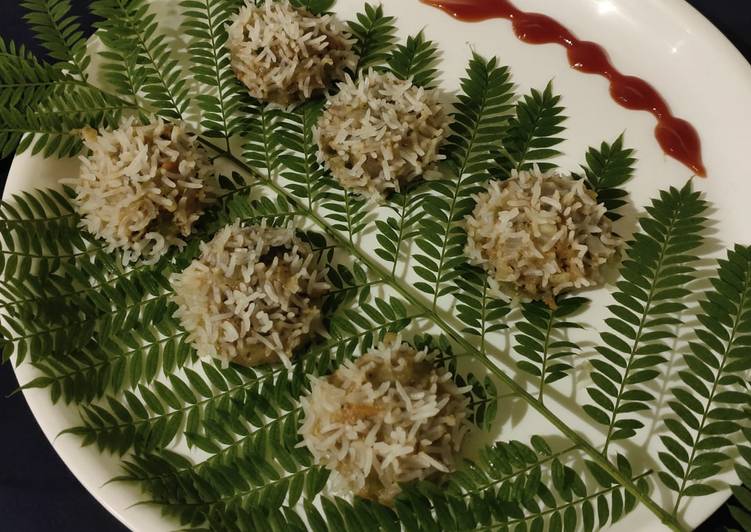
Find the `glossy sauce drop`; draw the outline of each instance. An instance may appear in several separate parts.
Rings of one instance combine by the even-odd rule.
[[[658,121],[655,131],[655,137],[666,154],[681,162],[699,176],[706,176],[706,170],[702,162],[701,143],[696,129],[688,122],[673,115],[666,101],[649,83],[638,77],[624,75],[612,64],[605,49],[597,43],[579,40],[573,33],[555,19],[542,14],[525,12],[518,9],[508,0],[420,0],[427,4],[441,9],[458,19],[471,22],[498,18],[511,19],[516,36],[521,40],[531,44],[543,44],[556,43],[566,48],[569,61],[572,67],[585,73],[601,75],[609,80],[611,96],[618,104],[628,109],[651,112]]]

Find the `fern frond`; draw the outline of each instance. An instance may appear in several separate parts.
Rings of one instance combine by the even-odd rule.
[[[424,33],[422,31],[415,36],[409,36],[405,45],[397,45],[388,58],[387,63],[389,70],[400,79],[411,80],[414,85],[429,88],[433,85],[438,72],[436,65],[439,54],[436,43],[425,39]]]
[[[283,152],[283,147],[279,139],[283,134],[276,131],[283,127],[281,120],[283,116],[282,111],[257,101],[249,103],[248,110],[248,116],[244,125],[243,134],[246,141],[243,147],[243,157],[248,164],[266,178],[271,178],[275,177],[280,166],[280,157]],[[304,134],[300,135],[299,122],[300,114],[292,114],[293,120],[285,129],[289,128],[287,135],[293,135],[289,142],[302,147],[299,152],[304,154],[294,160],[301,162],[305,165],[308,160],[304,153],[306,146],[303,142],[305,127],[301,128]]]
[[[604,343],[596,349],[601,355],[591,361],[593,368],[591,375],[595,386],[586,389],[594,403],[585,405],[584,409],[595,421],[607,427],[605,449],[613,441],[632,437],[644,424],[628,414],[649,409],[654,396],[642,386],[657,377],[671,347],[665,342],[675,336],[667,328],[681,323],[677,317],[687,306],[680,301],[691,293],[687,286],[694,278],[695,274],[692,264],[697,259],[691,255],[703,242],[704,216],[707,206],[689,182],[680,190],[673,188],[661,194],[647,209],[649,216],[638,221],[644,232],[636,235],[628,245],[627,256],[621,268],[622,280],[616,284],[618,290],[613,296],[615,302],[609,308],[611,315],[606,321],[611,330],[600,335]]]
[[[395,32],[394,17],[384,16],[382,4],[376,7],[366,2],[363,12],[356,14],[356,20],[348,22],[349,29],[355,40],[353,51],[359,57],[355,71],[356,75],[371,68],[381,66],[388,58],[389,50],[396,41]]]
[[[30,149],[32,155],[40,154],[45,157],[71,157],[79,153],[82,148],[82,142],[79,136],[71,133],[71,129],[66,125],[65,120],[60,121],[57,113],[43,113],[28,110],[24,112],[12,108],[0,109],[0,157],[5,157],[15,152],[22,153]]]
[[[555,165],[546,161],[561,154],[555,147],[564,141],[559,136],[566,128],[560,125],[567,119],[563,114],[564,109],[560,105],[560,96],[554,94],[551,81],[542,92],[534,89],[516,104],[515,114],[510,120],[502,140],[503,152],[497,162],[507,173],[511,170],[529,170],[536,164],[542,172],[555,168]]]
[[[713,494],[717,489],[707,482],[722,470],[723,464],[731,459],[727,449],[733,445],[732,437],[740,431],[748,417],[743,407],[749,405],[749,396],[745,387],[744,379],[751,365],[751,248],[736,246],[720,264],[717,274],[712,280],[713,288],[700,303],[702,312],[697,318],[703,326],[695,331],[698,341],[689,342],[691,353],[683,357],[689,369],[678,373],[681,378],[680,386],[671,390],[674,400],[669,403],[674,415],[664,421],[671,434],[660,437],[666,449],[658,456],[666,470],[659,474],[666,487],[678,493],[673,513],[677,513],[684,498]]]
[[[273,145],[277,143],[286,149],[285,153],[267,160],[269,165],[282,164],[285,168],[280,175],[288,182],[284,185],[294,196],[303,200],[310,210],[315,203],[322,199],[326,185],[332,183],[331,178],[327,178],[325,170],[318,160],[318,147],[313,134],[314,128],[323,110],[324,101],[313,100],[300,105],[291,112],[282,113],[275,137],[267,137],[269,141],[264,141],[264,145],[273,147],[264,149],[265,154],[274,154]]]
[[[83,445],[96,444],[100,450],[119,454],[123,454],[132,448],[139,452],[148,452],[165,448],[183,432],[198,433],[206,411],[212,404],[240,399],[247,394],[258,395],[258,391],[262,385],[273,386],[277,377],[283,373],[284,369],[264,370],[241,370],[233,366],[219,371],[221,388],[213,388],[213,383],[190,368],[184,368],[184,377],[173,373],[168,376],[167,383],[157,380],[142,398],[128,391],[123,393],[124,401],[108,395],[105,407],[95,403],[81,406],[82,425],[64,431],[83,437]]]
[[[373,218],[373,211],[368,209],[369,205],[367,198],[355,193],[349,192],[332,180],[327,180],[328,187],[327,191],[321,193],[320,197],[322,201],[321,206],[325,211],[325,218],[331,222],[332,228],[346,235],[351,244],[357,235],[363,232]]]
[[[230,66],[229,54],[225,46],[228,39],[227,24],[237,6],[235,0],[184,0],[179,4],[183,9],[183,29],[191,38],[189,49],[192,59],[191,71],[196,81],[209,88],[210,92],[196,96],[195,100],[203,113],[201,125],[207,137],[224,139],[229,150],[229,139],[242,132],[245,126],[243,122],[242,109],[247,92],[241,87]]]
[[[86,126],[93,127],[112,126],[117,124],[122,113],[132,106],[93,87],[74,84],[62,84],[57,86],[55,91],[47,95],[45,100],[23,110],[12,108],[0,109],[0,152],[15,151],[20,154],[30,149],[33,155],[41,154],[45,157],[72,157],[82,150],[82,142],[78,130]]]
[[[408,189],[402,192],[394,193],[389,196],[386,206],[394,215],[389,215],[383,220],[376,220],[375,223],[378,230],[376,237],[379,245],[374,251],[376,255],[392,265],[391,272],[395,276],[399,262],[405,259],[406,248],[405,243],[409,242],[419,234],[418,225],[421,216],[422,202],[426,195],[417,191]]]
[[[480,269],[465,264],[459,268],[460,273],[455,282],[457,289],[454,295],[457,301],[456,309],[458,318],[467,326],[461,332],[480,337],[480,349],[485,349],[486,335],[509,328],[503,320],[511,310],[510,302],[496,295],[491,288],[487,273]]]
[[[124,89],[127,95],[134,96],[143,91],[145,97],[154,108],[156,113],[171,119],[181,119],[189,103],[189,87],[186,79],[182,74],[178,61],[170,56],[170,45],[164,34],[159,33],[155,15],[149,11],[148,3],[143,0],[94,0],[91,5],[92,12],[103,20],[96,24],[102,40],[111,51],[101,54],[107,59],[115,63],[108,69],[110,82],[115,82],[117,87]],[[124,72],[118,76],[112,75],[113,70],[121,68]]]
[[[114,90],[118,94],[136,107],[143,110],[146,104],[142,100],[141,90],[145,82],[146,71],[138,67],[138,58],[137,49],[129,42],[111,31],[108,32],[105,28],[100,28],[97,34],[105,46],[105,50],[98,52],[101,59],[100,72],[103,80],[107,82]]]
[[[44,375],[24,386],[24,388],[49,387],[53,404],[61,400],[67,404],[74,403],[79,404],[92,402],[103,397],[108,393],[116,394],[127,388],[133,390],[154,381],[159,372],[169,373],[184,366],[192,356],[192,350],[187,342],[187,334],[177,329],[174,323],[169,324],[176,332],[162,337],[154,330],[146,329],[148,338],[140,331],[131,331],[114,336],[101,343],[90,343],[74,356],[59,358],[47,358],[34,364]],[[159,328],[163,330],[168,326],[160,322]]]
[[[415,272],[422,280],[414,285],[417,289],[431,296],[435,308],[438,298],[451,292],[456,288],[451,283],[458,275],[460,266],[466,262],[463,252],[466,236],[461,223],[474,207],[473,194],[479,191],[478,185],[486,179],[491,157],[506,125],[512,96],[512,85],[507,67],[499,67],[495,58],[487,61],[475,54],[470,63],[466,78],[462,80],[462,91],[458,98],[451,128],[452,132],[443,149],[454,180],[447,181],[429,181],[424,185],[431,193],[423,202],[424,216],[421,222],[422,230],[415,242],[422,253],[416,254],[415,259],[420,265],[420,269],[415,268]]]
[[[60,70],[49,64],[39,60],[22,45],[17,47],[15,43],[0,39],[0,108],[11,108],[22,109],[44,99],[53,92],[57,85],[65,80],[65,76]]]
[[[590,493],[582,475],[560,460],[577,449],[573,446],[554,453],[545,440],[537,436],[532,438],[532,447],[519,442],[499,442],[483,449],[477,462],[469,462],[466,466],[450,476],[447,488],[443,489],[426,482],[408,486],[397,499],[395,507],[398,516],[407,530],[514,530],[519,529],[572,531],[581,529],[592,530],[595,525],[595,512],[601,528],[614,523],[636,506],[636,498],[625,491],[609,477],[598,472],[594,477],[602,489]],[[640,489],[646,491],[645,473],[634,478]],[[620,466],[631,477],[630,465],[621,459]]]
[[[173,484],[179,489],[171,491],[174,495],[168,499],[169,504],[166,509],[186,524],[190,523],[207,524],[213,529],[224,529],[233,521],[227,519],[242,508],[266,509],[275,509],[281,507],[286,498],[290,500],[289,504],[294,505],[299,501],[304,489],[308,486],[307,492],[314,496],[322,489],[328,477],[328,472],[320,467],[311,466],[303,467],[293,472],[285,471],[279,464],[262,456],[248,456],[237,459],[233,465],[220,465],[205,467],[197,471],[187,471],[179,483]],[[149,490],[157,494],[158,498],[148,502],[164,502],[166,492],[163,488],[157,490]],[[247,527],[236,522],[233,529]]]
[[[611,144],[603,142],[599,149],[589,148],[586,157],[586,164],[582,167],[588,187],[597,194],[598,201],[604,204],[608,211],[608,217],[615,221],[622,217],[616,211],[626,203],[627,192],[620,187],[633,177],[635,159],[634,150],[623,147],[623,134]]]
[[[579,296],[556,300],[556,308],[552,309],[546,304],[541,302],[524,303],[521,310],[525,320],[514,324],[519,331],[514,337],[515,342],[514,351],[524,359],[516,361],[518,368],[538,379],[538,399],[543,402],[545,386],[567,377],[573,366],[571,359],[580,348],[565,337],[565,331],[583,326],[565,319],[580,311],[589,301]]]
[[[357,264],[353,264],[351,269],[341,264],[329,267],[326,276],[331,288],[326,295],[322,309],[323,315],[329,315],[334,312],[339,308],[349,304],[355,300],[365,302],[369,300],[371,295],[371,288],[383,282],[380,280],[370,280],[366,272]]]
[[[91,61],[86,52],[86,39],[76,17],[71,14],[71,7],[70,0],[24,0],[21,5],[28,11],[24,18],[30,25],[35,34],[38,41],[46,48],[50,57],[62,63],[59,65],[63,70],[70,69],[76,77],[84,81],[88,79],[87,70]]]

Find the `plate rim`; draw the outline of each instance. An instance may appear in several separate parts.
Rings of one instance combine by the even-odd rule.
[[[133,530],[126,508],[118,508],[110,496],[90,477],[71,451],[57,442],[58,434],[54,434],[50,426],[44,422],[48,415],[45,409],[52,408],[73,408],[69,405],[51,405],[47,388],[39,390],[21,389],[22,394],[36,423],[51,446],[74,477],[98,503],[127,528]],[[686,0],[662,0],[663,5],[668,5],[670,11],[674,11],[674,16],[682,19],[687,23],[687,28],[700,35],[703,41],[711,40],[707,45],[726,61],[732,62],[732,68],[741,75],[745,73],[751,88],[751,65],[741,52],[717,26]],[[23,166],[27,163],[29,156],[25,154],[21,156],[14,156],[1,197],[5,200],[11,195],[24,190],[22,179]],[[9,363],[21,387],[31,379],[22,379],[15,364],[15,355]],[[728,498],[708,512],[702,523],[708,518],[732,496],[728,492]],[[380,0],[388,10],[388,4],[406,0]],[[98,455],[102,455],[93,446],[86,448]],[[523,4],[529,0],[513,0],[516,5]],[[628,0],[611,0],[617,4]],[[89,39],[96,39],[96,32]],[[364,3],[365,0],[350,0]],[[24,362],[21,366],[28,366],[28,362]],[[599,0],[587,0],[595,3]],[[43,394],[34,394],[40,390]],[[165,0],[148,0],[160,2]]]

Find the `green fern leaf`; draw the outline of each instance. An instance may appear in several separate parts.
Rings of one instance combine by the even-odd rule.
[[[17,46],[12,42],[6,42],[0,38],[0,108],[14,108],[22,110],[38,102],[46,99],[56,88],[58,84],[66,80],[65,75],[57,68],[39,60],[23,46]]]
[[[592,361],[594,386],[587,389],[594,404],[585,405],[585,411],[597,422],[607,427],[606,450],[610,442],[634,436],[643,424],[627,414],[649,409],[654,396],[642,386],[659,375],[659,369],[667,360],[664,354],[671,350],[665,341],[675,336],[665,327],[681,323],[675,316],[687,308],[680,300],[691,293],[686,286],[694,279],[694,270],[691,265],[696,259],[691,254],[704,242],[701,234],[704,228],[706,204],[689,183],[680,190],[671,188],[669,192],[663,192],[647,209],[649,216],[641,219],[639,223],[644,232],[636,235],[628,245],[628,252],[621,269],[622,280],[617,283],[618,290],[613,296],[614,304],[610,306],[611,316],[606,321],[611,331],[601,333],[603,344],[597,348],[600,356]]]
[[[516,342],[514,349],[522,359],[517,361],[518,368],[538,379],[538,398],[542,402],[544,397],[545,385],[553,383],[566,377],[574,367],[571,359],[579,349],[577,345],[567,340],[564,332],[573,328],[583,328],[580,324],[570,322],[565,319],[580,311],[589,302],[586,298],[570,297],[570,298],[556,300],[556,308],[552,309],[542,302],[523,303],[522,310],[524,321],[514,324],[519,333],[513,336]]]
[[[462,332],[480,337],[480,346],[484,351],[486,344],[486,336],[491,333],[503,330],[508,328],[504,320],[511,310],[510,302],[494,294],[487,273],[478,268],[465,265],[460,267],[460,274],[455,281],[457,289],[454,295],[457,300],[457,316],[466,326]]]
[[[305,148],[310,149],[310,144],[306,144],[303,139],[306,134],[304,125],[300,135],[299,121],[301,117],[299,113],[293,114],[291,123],[285,128],[281,122],[283,114],[280,110],[258,102],[252,102],[248,108],[248,118],[243,131],[246,142],[243,147],[243,157],[248,164],[266,178],[275,178],[281,162],[280,157],[284,150],[279,137],[288,136],[288,143],[293,143],[301,149],[295,152],[303,154],[294,159],[298,164],[303,163],[303,168],[307,168],[308,156],[305,152]],[[285,129],[285,133],[277,133],[277,129]],[[302,118],[304,123],[305,117],[303,113]]]
[[[156,113],[171,119],[181,119],[189,103],[189,87],[176,59],[170,57],[170,45],[164,34],[159,33],[155,15],[149,11],[148,4],[143,0],[95,0],[91,5],[92,12],[102,19],[97,26],[103,41],[110,51],[101,54],[113,63],[108,72],[120,68],[124,72],[119,76],[109,75],[109,79],[133,98],[142,90],[146,99],[153,106]]]
[[[61,69],[71,69],[77,78],[86,81],[88,77],[87,72],[90,60],[86,52],[86,39],[75,16],[70,15],[71,7],[70,0],[23,0],[22,5],[28,12],[24,17],[31,26],[38,40],[47,50],[50,57],[60,62]]]
[[[209,88],[210,92],[201,94],[195,97],[197,103],[203,113],[201,125],[207,137],[224,139],[229,151],[229,138],[241,132],[244,128],[242,108],[247,97],[247,91],[241,86],[230,67],[229,55],[225,45],[228,39],[227,24],[238,3],[233,0],[186,0],[180,3],[184,15],[183,29],[191,38],[189,49],[193,60],[191,70],[195,80]]]
[[[414,36],[408,37],[405,45],[397,45],[387,60],[388,68],[399,78],[405,80],[411,80],[414,85],[429,88],[433,85],[438,72],[436,65],[438,57],[438,49],[436,43],[425,39],[423,31]]]
[[[561,462],[561,458],[576,451],[575,446],[554,453],[542,437],[534,437],[531,446],[518,442],[499,442],[482,450],[478,461],[472,462],[450,476],[448,485],[445,490],[426,482],[406,486],[404,492],[396,498],[395,509],[406,529],[435,530],[476,530],[479,526],[491,529],[577,530],[594,528],[594,507],[592,503],[596,501],[599,526],[604,527],[617,521],[636,506],[636,498],[625,492],[606,475],[598,474],[602,489],[589,493],[581,475]],[[633,478],[641,490],[647,490],[644,477],[646,473]],[[630,466],[623,461],[624,470],[630,472]]]
[[[701,303],[702,313],[697,317],[703,327],[695,332],[699,340],[689,343],[691,353],[684,356],[689,369],[678,373],[682,381],[679,387],[672,390],[674,400],[669,403],[674,415],[664,422],[672,434],[660,437],[666,449],[658,455],[666,470],[659,475],[667,487],[678,493],[673,512],[678,511],[685,497],[708,495],[717,491],[708,481],[723,469],[723,464],[731,459],[727,448],[733,445],[732,437],[742,429],[748,414],[742,409],[749,401],[744,378],[751,366],[751,352],[748,333],[751,329],[751,249],[737,245],[720,264],[717,274],[712,280],[713,289],[705,295]]]
[[[376,220],[375,222],[378,232],[376,236],[379,246],[373,252],[387,262],[392,264],[391,273],[395,275],[399,262],[406,259],[405,255],[407,248],[405,244],[419,235],[419,221],[421,217],[422,202],[425,197],[424,193],[408,189],[402,192],[394,193],[389,196],[386,206],[394,214],[387,216],[385,220]]]
[[[459,274],[459,267],[466,262],[463,253],[466,236],[461,223],[474,207],[473,194],[479,191],[478,184],[486,179],[491,157],[498,139],[503,133],[508,117],[509,103],[512,97],[512,87],[507,67],[499,67],[495,58],[487,61],[474,54],[467,72],[467,78],[462,80],[462,92],[459,97],[451,126],[452,132],[446,143],[444,150],[451,172],[456,177],[451,181],[427,181],[424,187],[432,192],[423,202],[424,217],[421,222],[422,232],[415,242],[422,253],[416,254],[415,259],[421,266],[414,271],[423,279],[414,286],[431,297],[435,308],[438,298],[455,290],[452,282]]]
[[[587,164],[582,167],[588,187],[597,194],[598,201],[603,203],[608,211],[608,217],[614,220],[620,219],[621,215],[616,212],[620,207],[625,206],[627,193],[620,187],[630,180],[634,172],[634,150],[623,147],[623,134],[611,144],[604,142],[600,145],[600,149],[590,148],[586,156]]]
[[[373,67],[381,66],[387,60],[389,50],[396,41],[395,34],[396,30],[393,17],[384,16],[382,5],[374,6],[366,2],[364,12],[356,14],[356,20],[348,22],[348,27],[355,40],[353,51],[358,57],[358,63],[354,72],[359,73]]]
[[[557,136],[566,130],[560,125],[567,119],[563,114],[563,108],[559,106],[560,96],[554,95],[551,81],[542,92],[533,89],[530,95],[526,96],[517,103],[514,116],[510,120],[505,134],[502,139],[503,153],[496,161],[507,176],[510,170],[529,170],[536,164],[542,172],[556,167],[547,161],[561,154],[556,148],[564,140]]]
[[[286,168],[280,175],[288,182],[284,185],[294,196],[304,201],[310,209],[323,198],[324,191],[327,184],[333,184],[333,180],[327,177],[325,170],[318,160],[318,147],[314,137],[314,128],[322,112],[324,102],[315,100],[301,105],[292,111],[281,115],[281,121],[276,136],[263,144],[273,146],[275,142],[285,148],[288,152],[272,159]],[[273,147],[264,149],[265,154],[274,153]]]

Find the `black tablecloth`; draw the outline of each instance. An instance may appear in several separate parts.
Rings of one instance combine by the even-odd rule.
[[[17,386],[14,374],[9,366],[0,367],[0,472],[0,531],[15,532],[29,532],[46,531],[67,532],[125,530],[122,526],[91,497],[68,470],[44,437],[21,394],[5,399]],[[751,3],[746,0],[689,0],[731,39],[747,58],[751,59]],[[3,0],[0,15],[0,35],[38,51],[22,18],[21,0]],[[724,523],[729,523],[728,508],[724,507],[708,520],[700,530],[705,531],[724,530]],[[72,0],[76,12],[80,13],[85,26],[89,32],[93,20],[87,13],[87,0]],[[4,183],[10,161],[0,161],[0,180]]]

